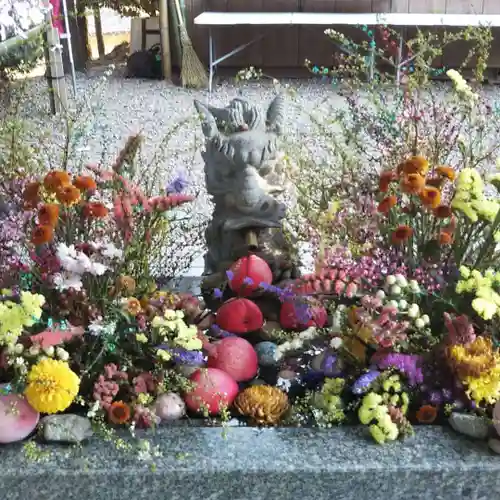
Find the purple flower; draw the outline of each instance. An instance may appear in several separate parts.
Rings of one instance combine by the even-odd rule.
[[[342,372],[342,364],[338,362],[338,357],[335,355],[327,355],[323,363],[322,369],[323,373],[326,377],[335,377],[339,376]]]
[[[235,335],[222,329],[217,325],[212,325],[211,329],[211,333],[216,337],[222,338],[231,337],[237,336]]]
[[[422,361],[422,357],[418,355],[413,355],[397,353],[389,353],[377,358],[377,366],[383,370],[390,368],[394,368],[407,377],[409,385],[412,386],[418,385],[423,383]]]
[[[189,185],[189,183],[183,174],[179,174],[166,186],[165,190],[167,195],[174,194],[181,194]]]
[[[248,286],[252,286],[254,284],[253,280],[249,277],[245,277],[243,281],[243,284]]]
[[[181,365],[193,366],[197,366],[202,365],[205,360],[203,353],[199,351],[188,351],[184,349],[178,348],[171,348],[167,345],[161,345],[157,348],[167,351],[172,355],[174,362]]]
[[[213,294],[214,298],[218,299],[222,299],[223,295],[223,291],[218,288],[215,288],[213,292]]]
[[[377,370],[370,370],[370,371],[361,376],[356,380],[352,386],[352,392],[359,395],[365,393],[369,388],[374,381],[379,377],[381,373]]]
[[[231,270],[227,270],[226,273],[226,275],[229,281],[233,280],[234,278],[234,274]]]

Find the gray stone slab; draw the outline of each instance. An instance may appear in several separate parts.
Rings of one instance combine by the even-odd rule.
[[[487,500],[500,498],[500,457],[488,451],[486,443],[468,440],[448,429],[438,427],[418,428],[415,437],[400,444],[378,446],[372,443],[363,428],[344,428],[325,431],[310,429],[278,429],[228,428],[224,436],[221,428],[202,428],[178,426],[144,434],[160,447],[164,456],[155,459],[155,466],[115,449],[112,445],[95,439],[78,451],[62,447],[48,447],[52,456],[47,462],[33,463],[24,458],[21,445],[0,447],[0,499],[5,500],[77,500],[116,500],[124,498],[170,500],[220,499],[235,500],[279,500],[416,499],[452,499]]]

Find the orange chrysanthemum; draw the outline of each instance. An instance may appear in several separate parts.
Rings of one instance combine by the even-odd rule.
[[[50,171],[45,177],[43,181],[44,186],[47,191],[51,193],[55,193],[56,192],[65,186],[69,185],[72,182],[68,173],[64,171]]]
[[[109,211],[102,203],[96,202],[85,203],[85,205],[83,208],[83,216],[91,218],[103,218],[108,215]]]
[[[95,181],[92,177],[88,176],[79,176],[74,179],[73,185],[82,191],[93,191],[97,189],[97,185]]]
[[[53,227],[49,225],[39,225],[34,228],[32,235],[31,242],[35,245],[41,245],[52,241],[54,235],[53,231]]]
[[[40,200],[39,190],[40,190],[40,182],[32,182],[27,184],[24,190],[23,195],[23,199],[25,203],[25,209],[31,209],[36,207]]]
[[[411,237],[413,233],[413,229],[410,227],[406,225],[399,225],[393,232],[391,237],[393,244],[399,245],[404,243],[405,242]]]
[[[437,166],[435,170],[438,175],[451,181],[454,181],[456,177],[456,173],[452,167],[446,166]]]
[[[400,164],[397,169],[399,175],[403,174],[407,175],[412,174],[418,174],[422,176],[425,176],[429,169],[429,163],[424,157],[420,156],[414,156]]]
[[[434,215],[438,218],[439,218],[443,219],[451,217],[452,213],[452,208],[446,205],[440,205],[434,209]]]
[[[415,194],[419,194],[425,185],[425,178],[417,173],[411,173],[403,175],[400,183],[402,191],[406,193]]]
[[[108,418],[111,423],[119,425],[123,425],[129,421],[131,415],[131,411],[129,405],[128,405],[122,401],[117,401],[112,403],[109,407],[108,412]]]
[[[129,297],[126,301],[124,305],[124,309],[132,316],[137,316],[142,310],[142,306],[140,302],[137,298],[133,297]]]
[[[60,203],[66,206],[71,206],[79,202],[81,197],[81,191],[74,186],[70,184],[64,186],[57,190],[56,195],[57,198]]]
[[[38,212],[38,220],[39,224],[54,227],[56,226],[58,221],[59,215],[59,205],[52,203],[48,203],[50,204],[45,204],[41,206]]]
[[[419,423],[426,424],[432,424],[437,417],[437,408],[431,405],[425,405],[420,408],[416,414],[416,418]]]
[[[385,214],[389,213],[390,210],[397,204],[397,200],[396,196],[388,196],[381,201],[378,206],[378,212]]]
[[[436,188],[429,186],[425,186],[423,190],[421,191],[420,196],[421,201],[424,206],[434,209],[440,205],[441,199],[441,192]]]
[[[389,185],[397,179],[397,174],[393,171],[385,171],[387,172],[382,172],[379,179],[379,191],[383,193],[387,192],[389,188]]]
[[[450,232],[445,230],[441,230],[439,234],[439,244],[443,246],[448,245],[450,245],[453,241],[453,234]]]

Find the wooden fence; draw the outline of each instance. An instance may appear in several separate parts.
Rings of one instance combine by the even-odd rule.
[[[206,62],[208,58],[208,29],[193,24],[194,17],[205,11],[307,12],[366,12],[455,13],[500,14],[500,0],[185,0],[189,30],[194,44],[200,57]],[[233,68],[247,67],[251,65],[261,68],[284,68],[291,69],[303,67],[306,58],[320,65],[331,65],[334,48],[324,33],[326,26],[302,27],[240,27],[216,27],[214,32],[218,54],[226,53],[238,46],[251,40],[262,34],[265,38],[239,54],[225,61],[222,66]],[[447,50],[437,65],[457,66],[467,57],[468,45],[464,42],[453,45],[452,49]],[[500,68],[500,36],[496,36],[489,67]],[[341,29],[346,35],[359,36],[359,31],[354,28],[345,27]]]

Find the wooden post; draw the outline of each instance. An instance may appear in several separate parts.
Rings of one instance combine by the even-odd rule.
[[[102,22],[100,8],[99,6],[95,6],[93,9],[94,22],[95,28],[95,33],[97,44],[98,50],[98,54],[100,59],[106,55],[104,39],[102,27]]]
[[[171,65],[170,40],[169,29],[168,6],[167,0],[159,0],[159,7],[160,15],[159,19],[160,25],[161,45],[163,74],[165,79],[171,79],[172,72]]]
[[[48,80],[51,104],[51,110],[53,114],[66,111],[68,107],[68,97],[62,57],[62,52],[58,30],[50,24],[47,29],[46,36],[47,43],[46,56],[48,59],[47,78]]]

